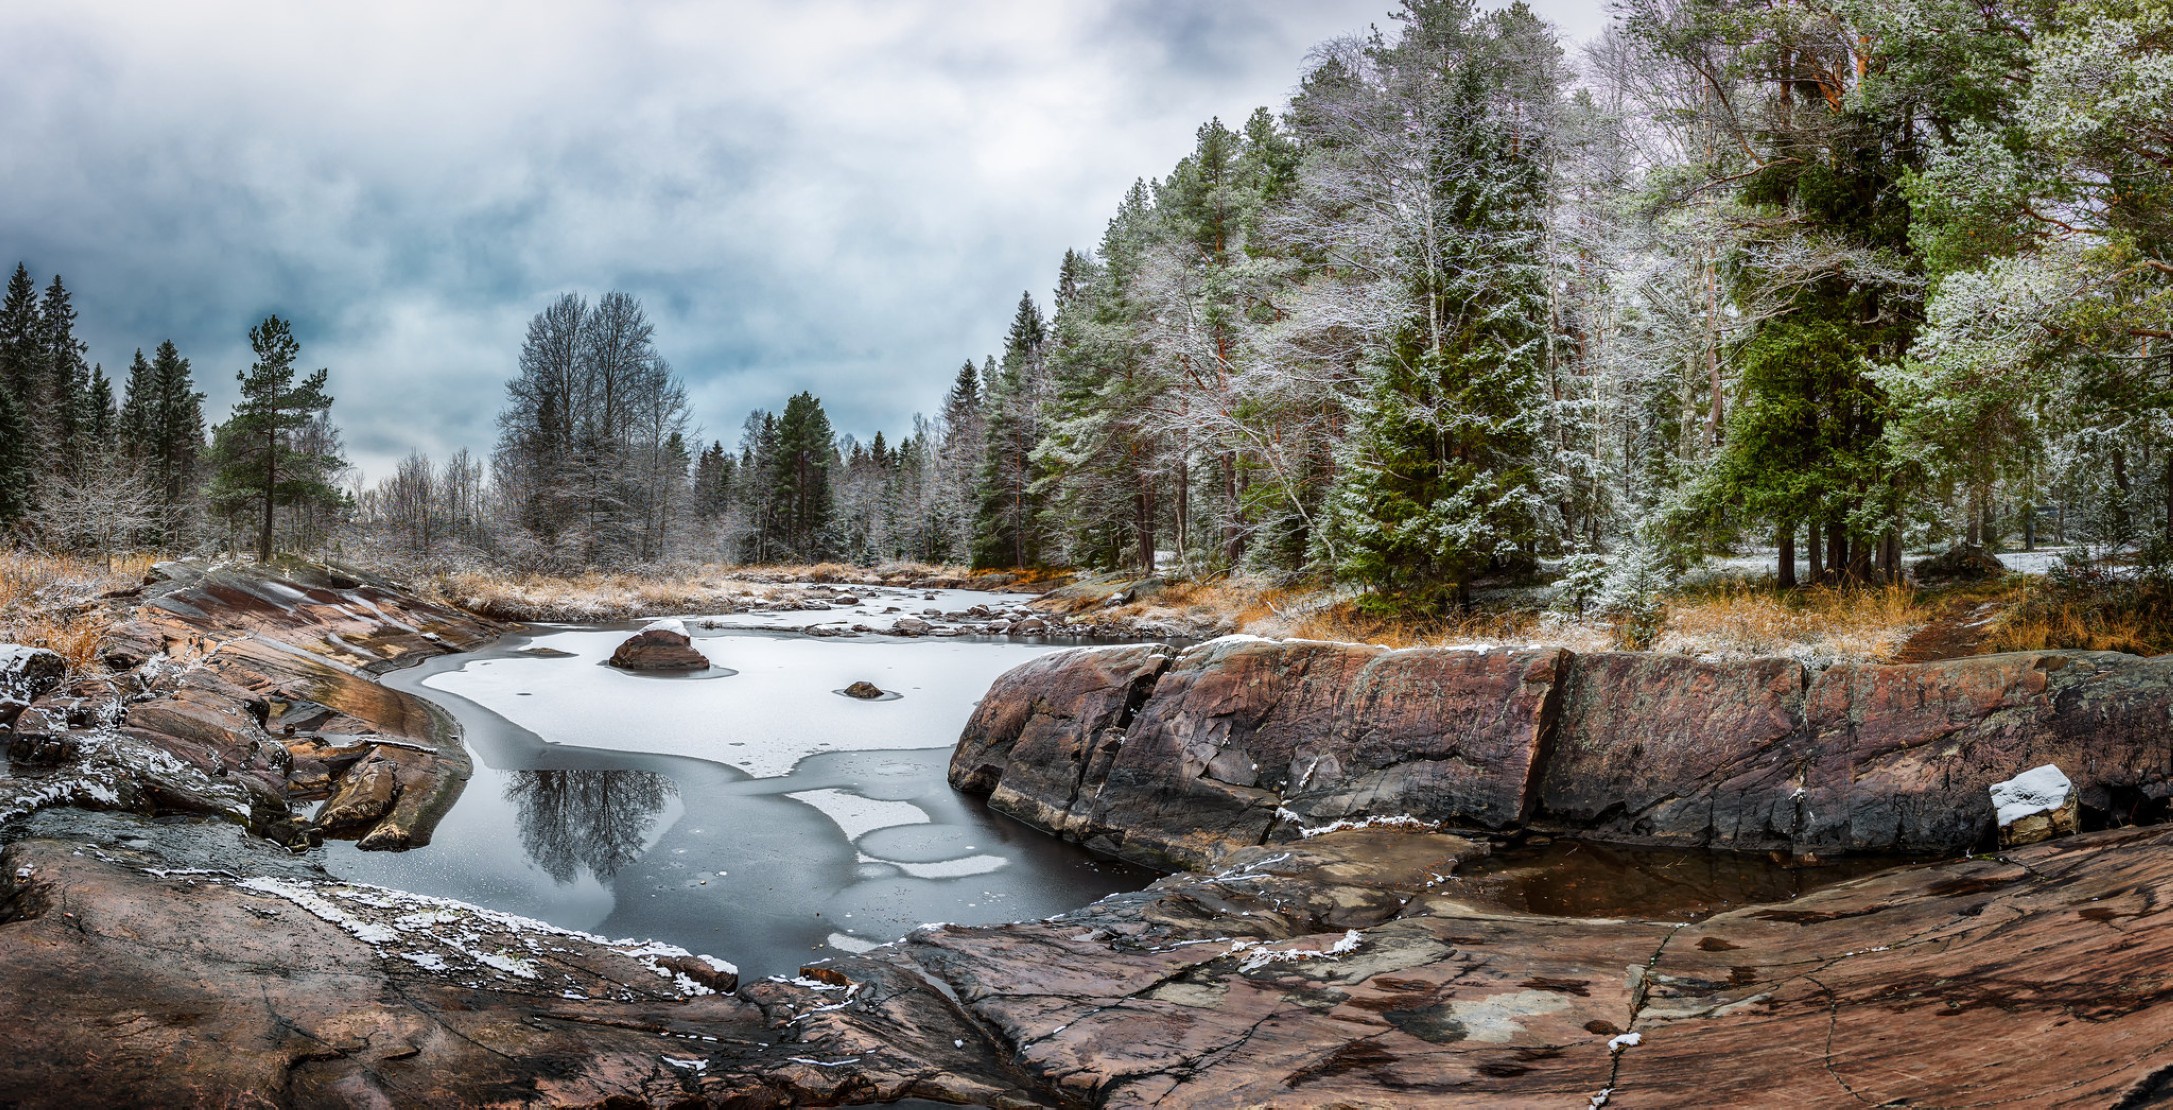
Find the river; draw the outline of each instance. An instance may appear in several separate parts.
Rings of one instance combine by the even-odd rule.
[[[696,676],[633,675],[601,664],[639,626],[538,626],[474,653],[444,657],[385,677],[386,684],[433,700],[459,719],[476,763],[474,776],[428,846],[406,853],[363,853],[342,842],[325,848],[325,865],[339,877],[455,899],[613,937],[657,938],[735,962],[746,976],[791,975],[805,962],[866,950],[928,922],[981,923],[1044,917],[1153,880],[1153,874],[1058,841],[951,790],[945,778],[951,745],[996,675],[1065,644],[983,638],[810,638],[796,627],[846,617],[881,626],[888,610],[1014,601],[998,595],[867,589],[852,612],[739,614],[686,619],[713,670]],[[898,696],[861,702],[837,692],[862,679]]]

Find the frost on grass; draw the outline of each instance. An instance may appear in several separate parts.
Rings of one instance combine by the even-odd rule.
[[[610,982],[604,974],[581,967],[586,953],[567,944],[572,941],[631,959],[665,981],[671,992],[688,997],[716,993],[674,966],[694,958],[718,973],[737,974],[730,963],[660,942],[609,939],[463,903],[359,883],[260,876],[233,881],[234,887],[284,900],[377,950],[381,958],[399,958],[426,972],[469,980],[479,976],[536,983],[556,994],[603,990],[629,1002],[635,998],[633,985]]]

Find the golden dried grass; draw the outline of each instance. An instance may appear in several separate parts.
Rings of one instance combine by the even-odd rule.
[[[1790,592],[1739,584],[1679,595],[1665,600],[1665,622],[1654,649],[1718,658],[1789,656],[1813,663],[1891,660],[1911,635],[1935,618],[1936,608],[1909,586],[1846,588],[1814,587]]]
[[[114,608],[100,602],[100,595],[139,584],[153,559],[147,555],[118,556],[110,562],[0,549],[0,642],[48,648],[63,656],[75,672],[91,670],[96,662],[98,644],[117,618]]]

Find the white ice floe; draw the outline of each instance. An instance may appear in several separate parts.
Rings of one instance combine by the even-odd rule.
[[[866,798],[833,788],[788,793],[784,796],[814,807],[839,826],[848,840],[855,841],[868,832],[903,825],[931,823],[932,819],[927,812],[907,802]]]
[[[1993,784],[1989,789],[1998,813],[1998,824],[2003,828],[2031,815],[2059,810],[2064,806],[2073,788],[2070,779],[2054,765],[2046,764],[2024,772],[2009,780]]]
[[[882,861],[898,868],[910,876],[923,879],[946,879],[991,873],[1005,867],[1008,861],[1004,857],[982,854],[944,861],[920,863],[889,861]]]
[[[644,626],[642,632],[668,632],[684,636],[688,633],[684,622],[677,618],[664,618],[651,621]]]

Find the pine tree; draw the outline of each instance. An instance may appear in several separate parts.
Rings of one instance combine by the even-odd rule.
[[[324,392],[329,370],[318,369],[296,384],[296,363],[300,348],[286,321],[272,315],[250,331],[249,338],[256,360],[250,369],[237,373],[242,396],[228,421],[219,427],[214,446],[220,460],[213,499],[230,511],[254,508],[260,522],[257,543],[258,559],[269,562],[273,553],[275,512],[281,506],[335,501],[339,496],[328,480],[342,460],[325,449],[309,450],[300,435],[328,411],[333,399]]]

